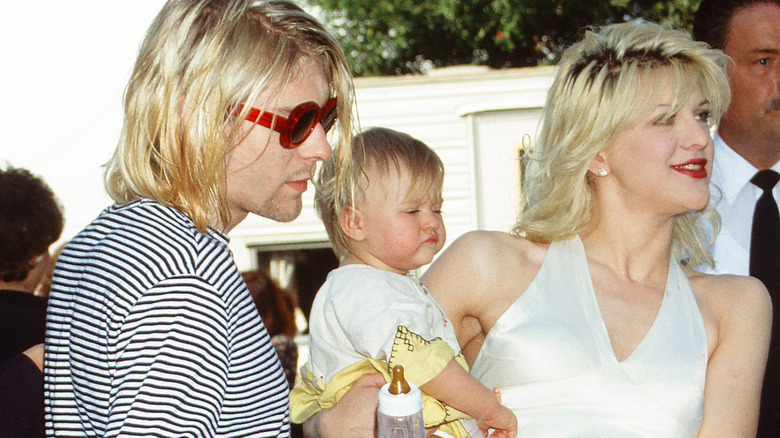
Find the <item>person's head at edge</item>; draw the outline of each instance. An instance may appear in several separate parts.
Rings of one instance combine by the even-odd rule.
[[[61,207],[52,190],[45,182],[25,169],[9,167],[4,170],[0,168],[0,249],[0,283],[13,283],[23,287],[26,292],[34,292],[48,266],[50,245],[60,237],[64,226],[64,220]]]
[[[331,97],[338,98],[336,128],[339,146],[346,151],[341,157],[348,162],[351,149],[353,87],[342,49],[317,20],[289,1],[214,0],[210,1],[172,0],[167,2],[153,22],[142,45],[124,96],[125,121],[118,147],[108,165],[105,178],[108,193],[116,202],[125,203],[144,197],[172,206],[187,214],[202,232],[209,226],[228,232],[250,212],[279,221],[292,221],[301,211],[301,196],[313,174],[317,162],[328,158],[331,152],[323,127],[318,123],[306,139],[294,148],[281,147],[279,132],[245,120],[251,106],[287,118],[294,107],[306,101],[313,101],[321,107]]]
[[[728,110],[721,120],[718,129],[720,135],[727,144],[755,167],[761,170],[769,168],[780,159],[780,0],[702,0],[696,13],[693,28],[694,38],[708,43],[711,47],[722,50],[731,58],[727,70],[732,92],[732,99]]]
[[[692,41],[687,34],[650,23],[637,21],[613,25],[587,32],[582,40],[567,50],[562,59],[554,83],[549,91],[538,138],[528,157],[519,218],[512,231],[533,241],[548,242],[567,239],[584,231],[595,213],[593,204],[597,176],[590,169],[595,158],[603,151],[615,150],[617,136],[651,115],[671,86],[673,101],[665,117],[673,118],[697,89],[709,103],[710,121],[715,123],[729,104],[729,88],[723,69],[726,59],[722,52],[709,49],[705,43]],[[713,262],[706,249],[705,235],[698,218],[703,215],[718,229],[717,213],[709,206],[702,210],[682,213],[674,218],[672,251],[676,259],[687,258],[691,266]],[[646,181],[649,188],[657,181]]]

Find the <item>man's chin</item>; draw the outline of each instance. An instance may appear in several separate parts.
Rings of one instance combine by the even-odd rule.
[[[302,210],[302,206],[301,202],[293,204],[291,203],[286,206],[282,206],[276,205],[266,211],[256,213],[260,216],[277,222],[286,223],[294,221],[295,219],[299,217]]]

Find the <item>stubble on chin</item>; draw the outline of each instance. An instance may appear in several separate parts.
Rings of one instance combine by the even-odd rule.
[[[262,210],[263,211],[257,213],[259,216],[279,222],[284,223],[289,223],[299,217],[302,210],[302,200],[300,196],[296,199],[290,199],[282,201],[277,200],[273,200],[266,204]]]

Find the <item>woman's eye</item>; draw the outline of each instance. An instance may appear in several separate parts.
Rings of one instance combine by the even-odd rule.
[[[674,124],[676,117],[676,115],[668,115],[670,116],[665,116],[662,118],[656,121],[655,124],[661,126],[670,126]]]
[[[710,120],[712,115],[710,111],[703,111],[696,116],[697,120],[701,121],[708,124]]]

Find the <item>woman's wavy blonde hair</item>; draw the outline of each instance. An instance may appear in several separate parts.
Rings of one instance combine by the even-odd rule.
[[[721,51],[710,49],[706,43],[692,41],[688,34],[648,22],[633,21],[608,26],[586,33],[583,39],[568,49],[563,56],[554,82],[548,93],[537,142],[528,152],[519,217],[511,233],[539,242],[548,242],[570,238],[584,230],[591,217],[593,190],[588,173],[589,164],[599,152],[613,147],[616,136],[646,118],[659,103],[664,93],[652,92],[652,87],[672,84],[675,98],[668,116],[672,116],[685,104],[697,85],[710,104],[713,122],[717,122],[727,107],[730,99],[729,85],[724,72],[727,58]],[[687,259],[690,266],[714,263],[707,249],[712,242],[708,242],[701,218],[709,222],[716,234],[719,227],[719,217],[711,206],[701,211],[693,211],[678,215],[674,224],[672,252],[677,259]]]
[[[249,107],[263,90],[277,87],[280,95],[299,72],[302,61],[310,59],[320,64],[331,88],[331,94],[339,99],[337,120],[338,142],[344,160],[350,161],[352,134],[351,121],[354,91],[349,68],[339,45],[317,20],[290,1],[214,0],[171,0],[166,3],[149,28],[125,92],[124,101],[125,121],[118,146],[107,166],[105,181],[108,193],[118,204],[144,197],[172,206],[188,214],[199,230],[204,231],[209,225],[230,223],[226,197],[226,155],[239,139],[239,126],[243,118],[229,115],[236,103]]]

